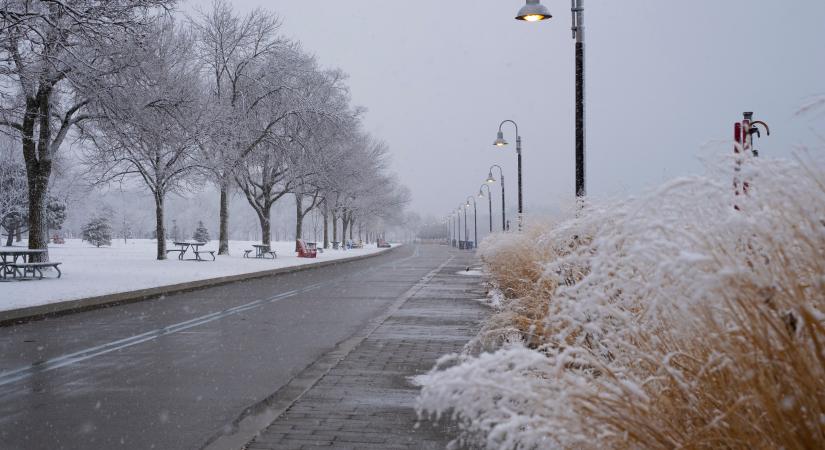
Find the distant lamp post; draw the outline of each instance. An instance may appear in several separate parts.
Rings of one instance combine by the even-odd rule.
[[[501,181],[501,190],[502,212],[502,231],[506,231],[506,215],[505,192],[505,184],[504,180],[503,169],[498,165],[494,165],[490,167],[490,168],[488,177],[486,181],[489,185],[490,184],[497,182],[493,175],[493,169],[498,168]]]
[[[472,195],[467,198],[466,208],[469,209],[470,205],[470,199],[473,203],[474,215],[474,243],[473,248],[477,248],[478,244],[477,225],[477,204],[475,199]]]
[[[526,4],[519,10],[516,19],[531,22],[541,21],[552,17],[550,13],[546,7],[540,4],[539,0],[527,0]]]
[[[467,243],[469,239],[468,225],[467,214],[467,208],[464,207],[464,204],[460,204],[459,207],[459,211],[463,210],[464,214],[464,248],[466,251],[467,247]]]
[[[517,182],[518,186],[518,214],[519,232],[522,228],[523,217],[523,202],[522,179],[522,156],[521,137],[518,131],[518,125],[512,120],[507,119],[501,122],[497,135],[497,137],[493,145],[499,147],[503,147],[509,144],[504,138],[502,128],[504,124],[509,123],[515,127],[516,135],[516,147],[518,166],[518,178]]]
[[[577,199],[582,200],[586,195],[585,135],[585,90],[584,75],[585,69],[584,60],[584,37],[583,0],[571,0],[572,24],[572,33],[575,40],[575,102],[576,106],[575,119],[575,132],[576,136],[575,155],[575,190]],[[521,9],[515,19],[533,22],[545,20],[552,17],[547,9],[540,4],[538,0],[527,0],[526,4]]]
[[[458,237],[458,241],[456,241],[456,246],[461,249],[461,209],[457,209],[455,213],[455,214],[458,219],[456,223],[456,230]]]
[[[452,217],[453,216],[449,215],[445,218],[446,222],[447,232],[448,246],[452,246],[453,240],[453,234]]]
[[[491,190],[488,184],[482,184],[480,187],[478,197],[481,198],[486,197],[483,191],[485,187],[487,189],[488,207],[489,213],[488,211],[489,219],[489,230],[491,234],[493,232],[492,209],[492,195]]]

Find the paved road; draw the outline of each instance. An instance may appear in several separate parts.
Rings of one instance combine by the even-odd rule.
[[[277,391],[298,373],[382,314],[428,273],[448,260],[455,252],[442,246],[406,246],[375,258],[286,275],[216,287],[155,300],[89,312],[0,329],[0,440],[3,449],[63,449],[98,448],[183,449],[198,448],[239,416],[243,410]]]
[[[458,255],[405,295],[387,315],[386,319],[374,327],[354,349],[333,366],[296,401],[287,408],[244,448],[251,450],[434,450],[447,448],[450,441],[458,437],[455,423],[448,420],[418,420],[414,408],[419,389],[413,380],[416,375],[427,373],[441,356],[461,351],[465,344],[477,334],[482,322],[490,314],[490,309],[477,300],[486,296],[479,277],[467,274],[464,270],[470,258],[468,253]]]

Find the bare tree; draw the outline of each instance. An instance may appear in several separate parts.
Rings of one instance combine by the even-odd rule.
[[[266,103],[269,99],[282,93],[286,87],[262,80],[266,76],[260,69],[265,62],[273,62],[273,55],[289,44],[278,36],[280,22],[277,16],[260,9],[254,10],[244,16],[237,15],[227,0],[215,0],[210,10],[201,13],[191,22],[197,34],[197,53],[202,64],[204,74],[209,78],[214,118],[209,137],[201,143],[205,158],[214,173],[220,196],[219,254],[227,254],[229,250],[229,206],[230,190],[236,177],[240,164],[268,137],[282,117],[264,114]],[[283,64],[291,64],[286,59]]]
[[[171,6],[175,0],[115,0],[102,2],[98,0],[51,1],[47,0],[4,0],[0,15],[0,83],[6,89],[0,97],[0,125],[21,140],[26,167],[29,198],[29,248],[46,249],[48,240],[46,212],[47,196],[54,158],[72,127],[87,119],[88,93],[98,91],[97,81],[103,76],[120,69],[127,61],[127,56],[119,50],[122,43],[141,35],[146,24],[151,22],[153,8]]]
[[[94,121],[95,129],[87,129],[87,135],[94,145],[87,156],[91,166],[97,169],[97,181],[104,183],[117,179],[133,178],[141,181],[152,194],[155,203],[156,217],[157,259],[166,259],[164,216],[164,201],[167,194],[184,189],[199,167],[196,163],[197,147],[196,133],[204,126],[199,120],[203,114],[198,75],[191,58],[192,40],[187,32],[176,27],[172,19],[159,22],[152,30],[154,39],[140,49],[133,49],[136,66],[112,76],[118,80],[104,97],[89,106],[98,118]]]

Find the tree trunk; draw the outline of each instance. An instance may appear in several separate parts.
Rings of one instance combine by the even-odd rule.
[[[8,247],[12,246],[14,237],[16,233],[18,228],[11,228],[7,230],[8,232],[7,240],[5,245]]]
[[[157,248],[157,260],[166,260],[166,245],[165,238],[166,240],[164,225],[164,198],[162,194],[155,194],[156,212],[156,226]]]
[[[327,250],[330,246],[329,241],[329,214],[328,205],[326,200],[324,200],[323,217],[323,248]]]
[[[353,240],[354,219],[354,218],[350,215],[349,224],[349,239],[352,240]]]
[[[333,242],[340,242],[338,239],[338,216],[336,213],[336,209],[334,208],[331,215],[332,219],[332,227],[333,239],[332,237]]]
[[[271,245],[271,223],[270,216],[271,206],[262,209],[262,211],[259,215],[259,219],[261,227],[261,239],[262,245],[269,246]]]
[[[341,240],[344,247],[345,249],[346,247],[345,242],[346,240],[348,223],[347,218],[347,214],[343,212],[341,220],[342,226],[342,238]]]
[[[15,229],[15,241],[17,242],[21,242],[22,240],[22,227],[20,222],[17,222],[17,225]]]
[[[51,142],[50,111],[50,89],[41,87],[36,99],[27,99],[25,113],[22,126],[22,140],[24,157],[27,171],[27,180],[29,199],[28,230],[29,236],[28,249],[48,249],[46,208],[48,187],[52,166],[51,155],[49,146]],[[48,252],[31,258],[35,261],[48,261]],[[37,145],[34,140],[35,124],[39,120],[39,133]]]
[[[296,227],[295,231],[296,247],[295,251],[298,252],[298,245],[297,241],[303,237],[302,231],[303,227],[303,223],[304,215],[302,204],[303,204],[303,194],[295,194],[296,210]]]
[[[219,242],[218,255],[229,255],[229,247],[228,243],[229,237],[229,224],[228,226],[229,218],[229,183],[225,180],[221,183],[220,190],[220,213],[219,236]]]

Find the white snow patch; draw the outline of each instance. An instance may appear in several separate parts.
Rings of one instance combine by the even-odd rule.
[[[49,244],[50,261],[61,262],[62,277],[57,280],[55,272],[47,272],[42,280],[0,282],[0,312],[29,307],[188,282],[297,266],[387,251],[368,244],[364,249],[340,250],[328,250],[314,258],[297,258],[294,241],[273,243],[272,248],[277,251],[277,259],[265,259],[243,258],[243,249],[252,249],[251,245],[259,242],[241,241],[230,241],[230,256],[216,256],[216,261],[203,261],[178,260],[175,253],[170,254],[170,260],[156,261],[156,244],[154,240],[141,239],[113,241],[111,247],[97,248],[78,239],[67,239],[65,244]],[[217,241],[204,246],[203,250],[217,250]],[[194,257],[190,250],[185,257]],[[167,249],[176,248],[170,244]]]

